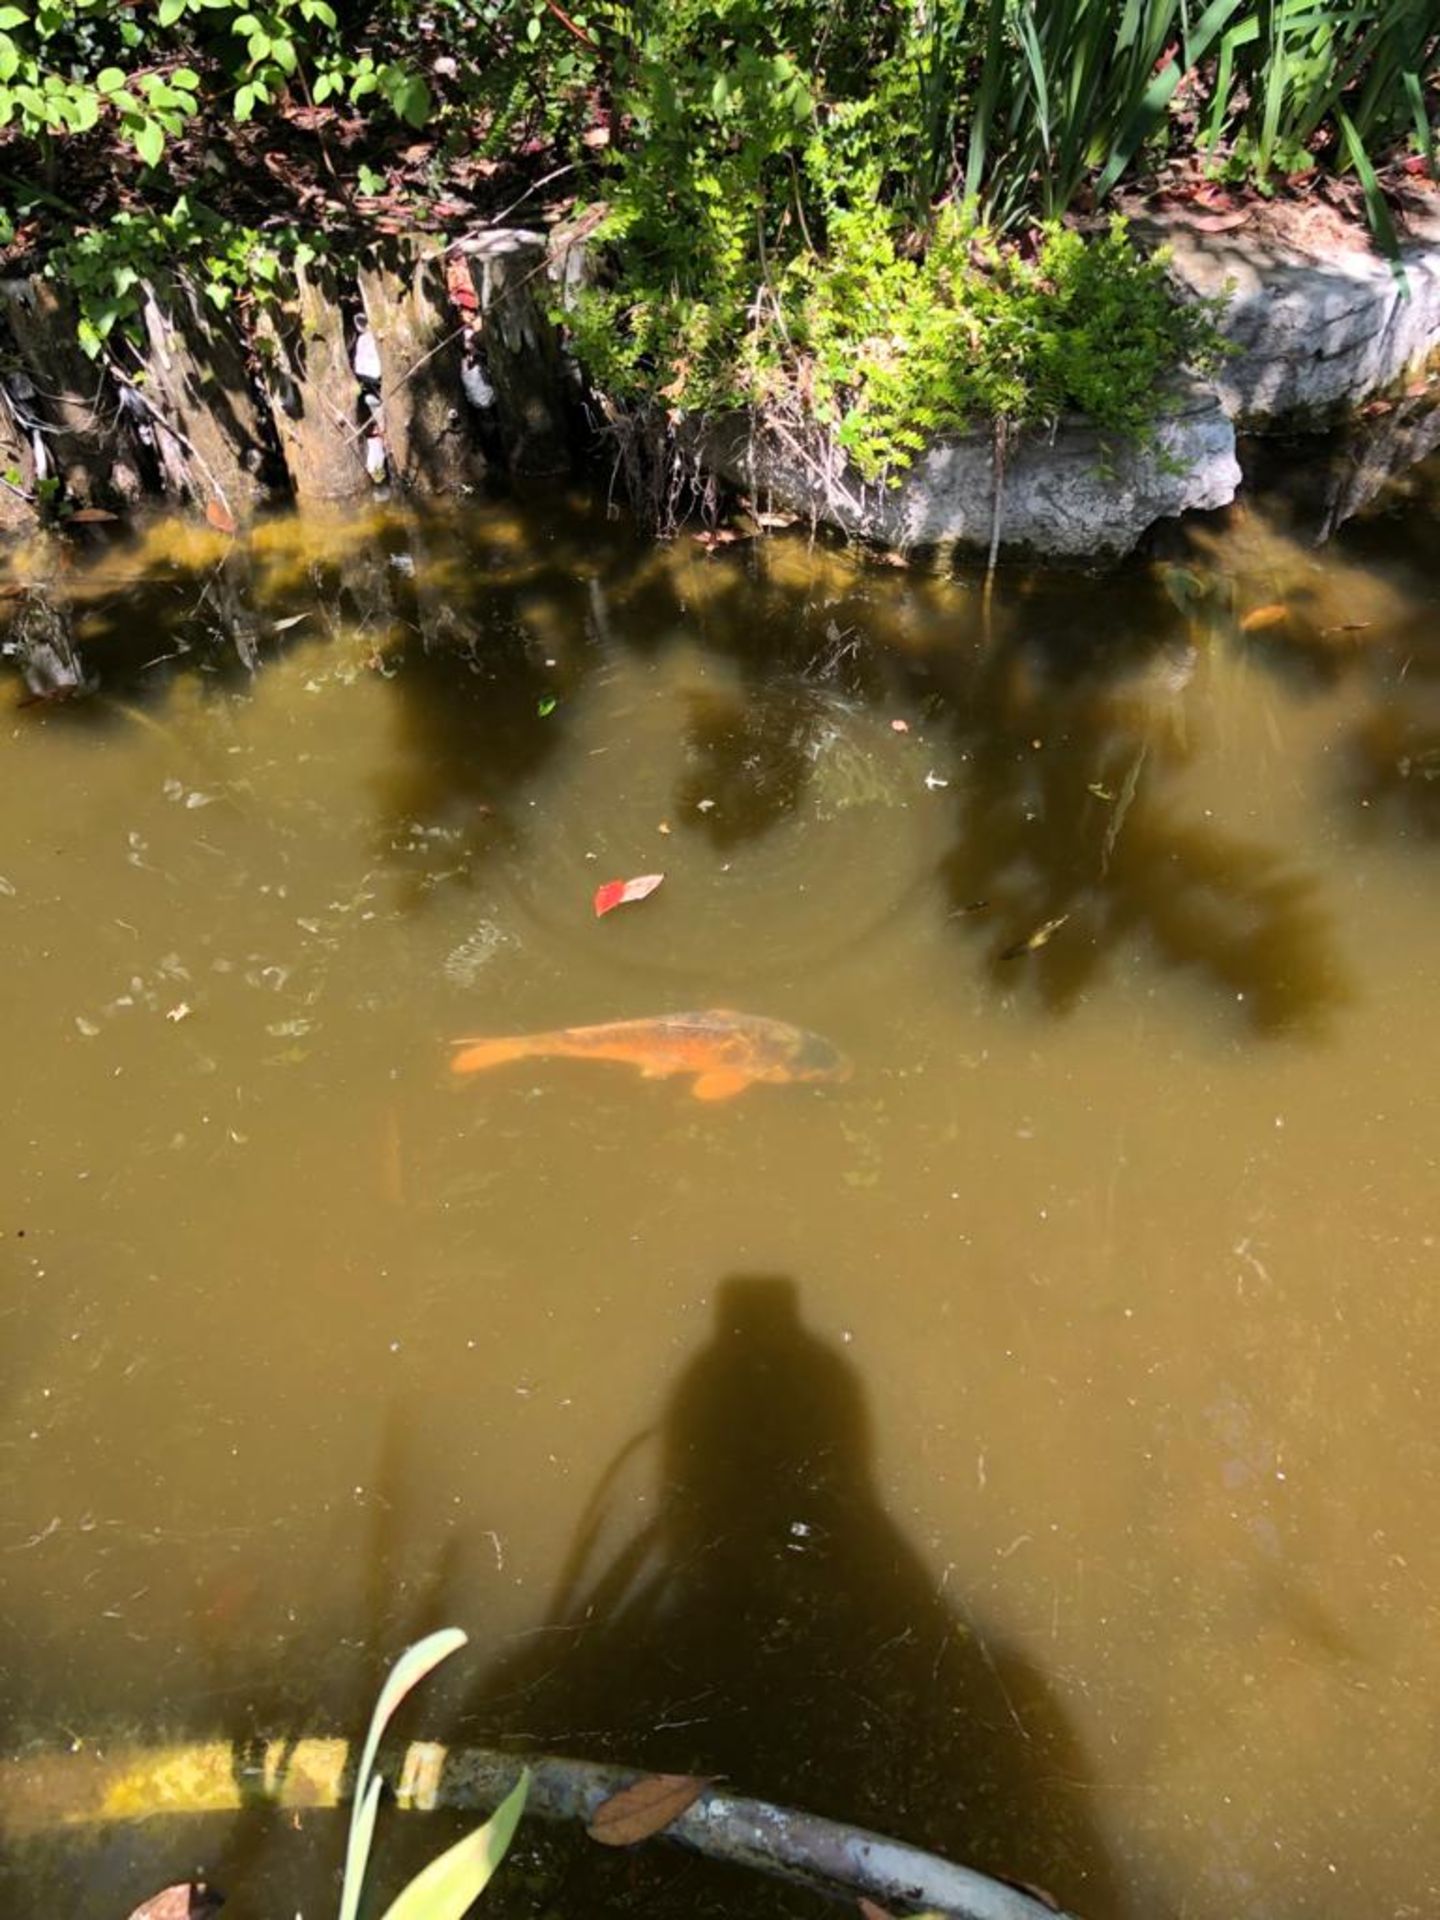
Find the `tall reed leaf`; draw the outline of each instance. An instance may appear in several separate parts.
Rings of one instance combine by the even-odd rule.
[[[1372,229],[1383,250],[1392,262],[1392,268],[1408,296],[1408,278],[1401,263],[1398,238],[1375,171],[1353,122],[1343,109],[1337,109],[1337,117],[1348,153],[1360,183]]]
[[[339,1920],[355,1920],[372,1842],[382,1782],[370,1778],[378,1748],[386,1727],[403,1700],[435,1667],[466,1643],[467,1635],[456,1627],[437,1631],[409,1648],[397,1661],[381,1691],[374,1710],[356,1775],[350,1826],[347,1841]]]
[[[530,1785],[530,1774],[527,1768],[489,1820],[432,1861],[403,1890],[387,1910],[383,1920],[460,1920],[484,1889],[507,1852],[522,1813]]]

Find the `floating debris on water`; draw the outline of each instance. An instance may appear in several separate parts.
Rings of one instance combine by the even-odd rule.
[[[442,963],[442,972],[451,983],[463,987],[471,986],[500,950],[515,944],[513,937],[492,920],[481,920],[468,937],[449,951]]]
[[[1007,961],[1022,957],[1045,946],[1070,918],[1068,911],[1043,923],[1023,939],[1001,952],[1000,959]]]

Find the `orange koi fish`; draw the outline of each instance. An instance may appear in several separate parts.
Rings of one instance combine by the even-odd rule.
[[[635,1066],[644,1078],[694,1075],[693,1096],[710,1102],[732,1098],[753,1084],[834,1083],[850,1077],[851,1063],[826,1039],[781,1021],[722,1009],[713,1009],[518,1036],[462,1040],[450,1066],[457,1075],[480,1071],[525,1058],[567,1058],[609,1061]]]

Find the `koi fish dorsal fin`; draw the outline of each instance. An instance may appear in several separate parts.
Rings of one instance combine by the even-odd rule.
[[[718,1101],[732,1098],[743,1092],[751,1083],[750,1076],[732,1069],[721,1069],[700,1074],[692,1089],[694,1098],[704,1101]]]

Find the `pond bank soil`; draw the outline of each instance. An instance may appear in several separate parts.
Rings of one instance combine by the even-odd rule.
[[[40,275],[0,283],[9,370],[0,375],[0,528],[22,529],[50,497],[99,519],[149,498],[196,508],[225,530],[276,500],[308,505],[356,500],[382,488],[442,495],[472,491],[500,472],[536,476],[568,470],[580,456],[580,381],[549,318],[558,294],[583,266],[583,247],[566,236],[498,225],[446,246],[439,239],[391,240],[352,276],[301,275],[285,300],[260,310],[248,335],[179,276],[145,286],[142,345],[119,344],[93,362],[77,346],[74,311]],[[934,439],[897,486],[867,484],[827,446],[755,433],[740,419],[693,423],[690,447],[713,476],[767,503],[889,548],[1024,552],[1063,560],[1122,556],[1161,520],[1230,503],[1243,485],[1235,434],[1326,427],[1362,438],[1335,522],[1373,493],[1395,463],[1424,456],[1440,437],[1427,371],[1440,347],[1440,209],[1416,208],[1398,263],[1378,255],[1362,228],[1330,209],[1300,219],[1271,208],[1237,226],[1152,195],[1127,208],[1138,235],[1171,249],[1174,278],[1189,294],[1226,297],[1221,328],[1232,350],[1209,379],[1178,378],[1157,409],[1155,442],[1144,448],[1109,445],[1083,420],[1063,420],[1049,433],[1001,439],[992,430]],[[1400,404],[1407,431],[1374,437],[1373,422]]]

